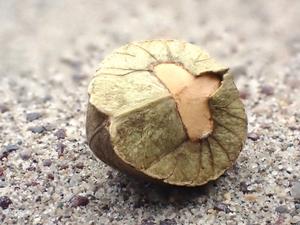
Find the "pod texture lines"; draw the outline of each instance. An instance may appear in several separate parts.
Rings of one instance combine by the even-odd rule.
[[[219,64],[200,48],[186,42],[174,40],[154,40],[132,43],[128,44],[114,51],[102,61],[89,86],[89,103],[87,117],[87,132],[88,142],[95,155],[110,166],[133,175],[156,181],[173,185],[186,186],[199,186],[216,179],[227,169],[231,167],[236,160],[245,142],[247,130],[247,120],[243,105],[239,97],[239,93],[227,68]],[[172,63],[182,66],[191,74],[196,77],[211,73],[220,76],[221,84],[217,90],[209,99],[208,103],[213,123],[213,132],[206,137],[195,141],[189,140],[172,96],[166,87],[162,84],[153,71],[154,66],[163,63]]]

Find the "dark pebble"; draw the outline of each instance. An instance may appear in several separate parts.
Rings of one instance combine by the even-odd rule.
[[[31,122],[38,119],[42,116],[40,113],[36,112],[30,112],[32,113],[27,113],[26,116],[26,120],[29,122]]]
[[[19,154],[21,158],[21,159],[26,160],[28,160],[31,156],[31,152],[27,150],[23,150],[25,151],[20,152],[20,154]]]
[[[240,189],[239,187],[240,191],[242,191],[244,193],[248,193],[249,192],[248,188],[248,184],[247,186],[246,182],[241,182],[240,185]]]
[[[81,162],[79,162],[74,166],[79,169],[83,169],[84,168],[84,164]]]
[[[273,95],[274,93],[274,88],[272,86],[268,85],[265,85],[261,86],[261,93],[266,95],[269,96]]]
[[[47,166],[47,167],[51,166],[52,162],[50,159],[47,159],[43,161],[43,166]]]
[[[1,178],[4,174],[4,168],[0,167],[0,176]]]
[[[149,217],[149,218],[144,219],[141,221],[141,225],[156,225],[155,221],[153,217]]]
[[[64,139],[66,137],[66,133],[64,129],[60,129],[58,130],[53,134],[59,139]]]
[[[0,112],[3,113],[10,111],[9,110],[9,109],[6,105],[2,104],[0,104]]]
[[[31,127],[27,129],[33,133],[39,133],[40,134],[46,131],[45,127],[43,126],[33,126],[35,127]]]
[[[133,205],[133,207],[137,209],[138,208],[144,207],[145,205],[145,199],[141,197],[141,198],[138,199]]]
[[[254,141],[257,141],[259,138],[258,134],[254,132],[250,132],[249,134],[248,132],[248,138]]]
[[[0,199],[0,207],[3,209],[7,209],[8,208],[11,203],[12,205],[12,202],[9,197],[5,196],[1,196]]]
[[[50,180],[54,180],[54,175],[52,173],[48,173],[47,175],[47,179]]]
[[[17,145],[12,144],[8,144],[5,148],[5,151],[9,151],[10,152],[15,151],[19,149],[19,146]]]
[[[57,146],[56,152],[57,151],[59,157],[63,155],[64,153],[64,152],[66,145],[65,145],[61,143],[60,142]]]
[[[107,211],[110,209],[109,205],[105,204],[102,208],[102,210]]]
[[[4,159],[2,158],[7,158],[8,155],[13,152],[19,149],[19,146],[17,145],[10,144],[6,146],[0,153],[0,160]]]
[[[108,179],[113,179],[114,177],[113,173],[110,169],[109,172],[108,170],[106,174]]]
[[[30,166],[26,169],[29,171],[36,171],[36,167],[34,166]]]
[[[35,199],[35,202],[41,202],[42,198],[41,196],[37,196]]]
[[[222,211],[226,213],[230,213],[231,211],[229,208],[229,206],[223,203],[217,203],[214,207],[214,209],[218,211]]]
[[[26,184],[27,187],[33,186],[32,187],[39,185],[40,184],[36,181],[32,181],[27,183]]]
[[[130,195],[128,192],[124,191],[122,194],[123,200],[126,201],[129,199]]]
[[[263,129],[270,129],[271,127],[271,125],[267,123],[263,123],[259,126]]]
[[[58,166],[60,170],[63,170],[68,168],[69,166],[66,164],[62,164]]]
[[[289,212],[288,208],[285,206],[279,206],[277,207],[276,207],[275,211],[278,213],[282,214],[287,213]]]
[[[164,219],[166,220],[161,220],[159,223],[159,225],[175,225],[178,223],[174,220],[176,219]]]
[[[300,126],[292,125],[288,126],[288,127],[291,131],[300,130]]]
[[[85,206],[89,203],[89,199],[86,197],[80,195],[75,195],[70,201],[71,203],[71,207]]]

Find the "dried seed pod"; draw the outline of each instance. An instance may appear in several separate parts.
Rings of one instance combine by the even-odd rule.
[[[240,100],[238,91],[227,68],[219,64],[204,51],[196,46],[182,41],[172,40],[153,40],[128,44],[114,51],[103,60],[89,86],[89,101],[87,115],[87,135],[89,146],[97,157],[112,167],[129,174],[163,183],[182,186],[199,186],[216,179],[227,169],[231,167],[237,158],[245,142],[247,129],[247,120],[243,105]]]

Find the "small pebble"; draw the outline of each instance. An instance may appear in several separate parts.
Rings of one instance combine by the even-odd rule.
[[[66,145],[65,145],[61,143],[60,142],[57,146],[56,152],[57,151],[59,157],[63,155],[64,153],[64,152]]]
[[[27,129],[33,133],[39,133],[40,134],[46,131],[45,127],[43,126],[33,126],[35,127],[31,127]]]
[[[20,154],[19,154],[21,158],[21,159],[26,160],[28,160],[31,156],[31,152],[27,150],[22,150],[24,151],[20,152]]]
[[[60,129],[58,130],[53,134],[59,139],[64,139],[66,137],[66,133],[64,129]]]
[[[27,113],[26,116],[26,120],[29,122],[31,122],[38,119],[42,116],[40,113],[36,112],[30,112],[32,113]]]
[[[107,211],[110,209],[109,205],[105,204],[106,205],[102,206],[102,210]]]
[[[248,188],[248,184],[247,186],[246,182],[241,182],[240,185],[240,191],[242,191],[244,193],[248,193],[249,192]]]
[[[74,195],[70,201],[71,203],[71,207],[85,206],[89,203],[89,199],[87,197],[79,195],[75,195],[75,197]]]
[[[54,175],[52,173],[48,173],[47,175],[47,179],[52,180],[54,180]]]
[[[27,183],[26,182],[26,186],[29,186],[27,187],[32,186],[33,187],[38,185],[40,184],[36,181],[31,181]]]
[[[263,129],[270,129],[271,127],[271,125],[267,123],[261,123],[260,127]]]
[[[291,125],[287,127],[292,131],[300,130],[300,127],[295,125]]]
[[[9,110],[9,109],[6,105],[2,104],[0,104],[0,112],[3,113],[10,111]]]
[[[150,217],[142,220],[140,225],[156,225],[155,221],[153,217]]]
[[[4,171],[3,167],[0,167],[0,177],[4,175]]]
[[[81,162],[79,162],[74,166],[79,169],[83,169],[84,168],[84,164]]]
[[[11,203],[12,205],[12,202],[9,197],[5,196],[1,196],[0,199],[0,207],[3,209],[7,209],[8,208]]]
[[[19,146],[17,145],[12,144],[8,144],[5,148],[5,152],[6,151],[10,152],[15,151],[19,149]]]
[[[274,93],[274,88],[272,86],[268,85],[263,85],[261,88],[261,93],[266,95],[269,96],[273,95]]]
[[[232,211],[230,210],[228,205],[223,203],[217,203],[214,207],[214,209],[218,211],[222,211],[226,213],[230,213]]]
[[[259,139],[259,135],[258,134],[254,132],[250,132],[249,134],[248,132],[248,138],[252,140],[253,141],[257,141]]]
[[[166,220],[161,220],[159,223],[159,225],[177,225],[177,221],[176,223],[175,219],[164,219]]]
[[[292,197],[294,197],[294,199],[300,199],[300,182],[296,182],[293,186],[291,192]]]
[[[41,202],[42,198],[41,196],[37,196],[35,199],[35,202]]]
[[[245,194],[244,196],[247,201],[254,202],[257,200],[257,196],[254,194]]]
[[[47,124],[42,127],[44,127],[46,131],[51,131],[55,130],[55,126],[52,124],[47,123]]]
[[[64,170],[68,168],[69,166],[66,164],[60,164],[62,165],[58,165],[58,167],[60,170]]]
[[[49,167],[50,165],[51,167],[52,161],[49,159],[45,159],[43,162],[43,166]]]
[[[1,181],[0,179],[0,188],[4,188],[7,184],[5,181]]]
[[[19,149],[19,146],[17,145],[10,144],[6,146],[0,153],[0,160],[4,159],[2,158],[7,158],[9,154]]]
[[[277,207],[276,207],[275,211],[278,213],[282,214],[287,213],[289,212],[288,208],[285,206],[279,206]]]

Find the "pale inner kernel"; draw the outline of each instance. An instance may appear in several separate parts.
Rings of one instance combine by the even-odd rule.
[[[213,122],[211,118],[211,114],[209,109],[208,102],[209,97],[217,90],[220,85],[220,79],[217,75],[211,74],[207,74],[196,77],[180,66],[172,63],[163,63],[155,66],[154,69],[154,73],[169,90],[174,98],[180,115],[190,140],[195,141],[205,137],[213,131]]]

